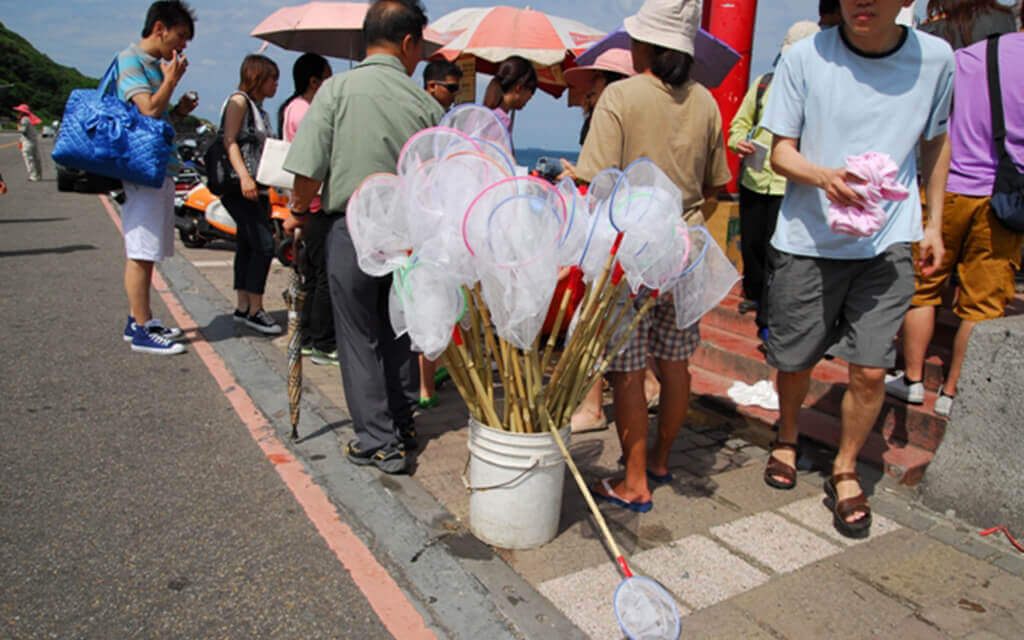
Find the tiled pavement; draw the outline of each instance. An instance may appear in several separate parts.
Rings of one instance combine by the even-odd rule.
[[[602,511],[635,572],[658,580],[675,596],[683,621],[683,638],[1024,638],[1024,558],[1001,538],[980,538],[977,528],[919,507],[905,488],[897,487],[873,469],[861,469],[876,516],[870,539],[851,541],[836,534],[822,499],[822,475],[808,468],[824,468],[828,452],[812,451],[802,458],[799,484],[793,491],[772,491],[760,480],[770,434],[695,406],[669,460],[676,480],[654,491],[655,510],[644,516],[606,505]],[[574,483],[567,478],[559,534],[551,543],[530,551],[495,550],[506,563],[592,638],[621,638],[611,603],[620,578]],[[412,477],[468,529],[468,497],[461,478],[467,459],[466,415],[452,384],[440,389],[441,406],[417,417],[421,446]],[[593,478],[617,473],[620,452],[612,430],[572,437],[571,450],[584,475]],[[177,249],[225,296],[225,312],[231,312],[230,251]],[[344,410],[337,368],[306,366],[304,379]],[[280,297],[288,272],[274,262],[265,304],[281,320],[284,316]],[[273,344],[283,353],[286,339],[278,337]]]

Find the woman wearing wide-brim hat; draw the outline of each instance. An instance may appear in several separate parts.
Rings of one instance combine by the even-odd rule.
[[[27,104],[23,103],[14,107],[14,111],[19,114],[19,132],[21,136],[20,142],[21,150],[30,181],[39,181],[41,177],[41,161],[38,148],[39,131],[35,127],[41,124],[41,120],[33,114]]]
[[[575,174],[579,181],[589,182],[601,171],[610,167],[623,169],[642,156],[651,159],[683,193],[684,218],[691,224],[702,224],[701,205],[726,185],[731,177],[726,162],[720,112],[709,91],[689,78],[696,36],[702,12],[700,0],[647,0],[637,14],[626,19],[624,26],[631,39],[631,47],[636,75],[608,86],[596,104]],[[662,296],[622,351],[611,362],[615,420],[622,445],[626,469],[624,477],[601,479],[593,488],[597,497],[633,511],[644,512],[652,509],[651,486],[672,481],[667,459],[670,448],[685,420],[689,401],[690,376],[687,362],[700,342],[697,325],[681,330],[676,327],[672,296]],[[647,448],[648,418],[644,390],[644,371],[648,355],[654,357],[661,374],[657,443],[648,456]]]

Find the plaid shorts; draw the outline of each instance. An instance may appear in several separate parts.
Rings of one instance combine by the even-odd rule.
[[[623,348],[610,362],[609,371],[625,372],[645,369],[648,356],[658,360],[675,361],[687,360],[693,355],[700,343],[699,322],[683,330],[676,328],[674,303],[671,294],[660,296],[651,311],[641,319],[636,331],[630,337]]]

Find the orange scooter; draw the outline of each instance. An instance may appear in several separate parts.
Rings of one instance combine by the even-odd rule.
[[[237,226],[218,196],[212,193],[204,183],[199,183],[187,192],[183,200],[175,209],[175,224],[182,242],[187,248],[199,248],[214,240],[234,242],[237,234]],[[275,243],[275,255],[282,264],[290,267],[292,259],[292,239],[284,233],[283,222],[290,216],[288,205],[289,197],[270,188],[269,195]]]

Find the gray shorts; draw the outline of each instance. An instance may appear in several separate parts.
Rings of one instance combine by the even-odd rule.
[[[895,361],[894,338],[899,330],[914,293],[914,267],[909,242],[891,246],[873,259],[843,260],[799,256],[769,248],[763,315],[768,331],[765,343],[767,363],[781,371],[794,372],[812,368],[826,353],[864,367],[891,368]]]

